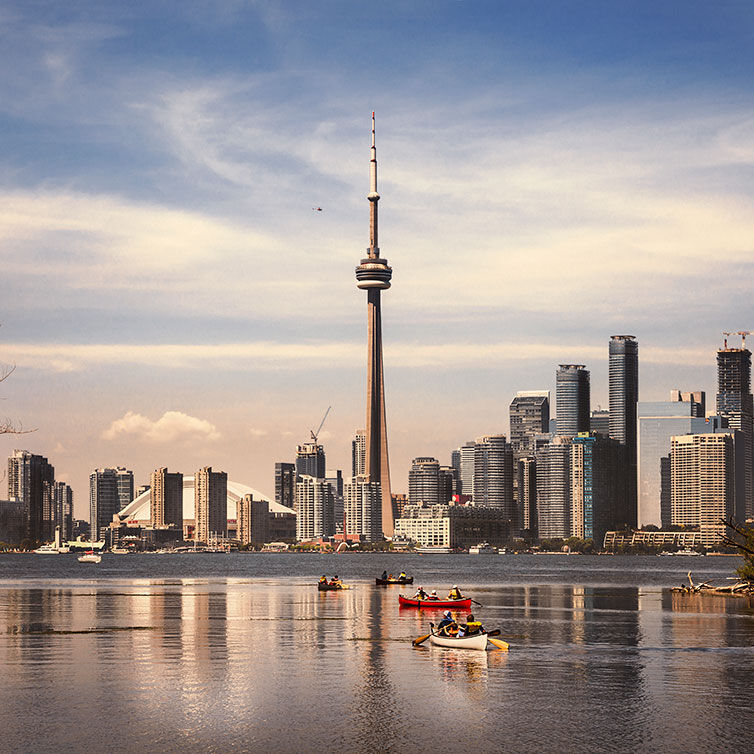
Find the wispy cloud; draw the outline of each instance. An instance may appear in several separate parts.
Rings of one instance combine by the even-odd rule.
[[[115,440],[126,436],[156,444],[164,444],[182,441],[189,442],[200,439],[215,441],[220,439],[220,434],[210,422],[186,414],[178,411],[167,411],[158,420],[154,421],[138,413],[128,411],[123,417],[112,422],[109,428],[102,433],[102,438],[106,440]]]

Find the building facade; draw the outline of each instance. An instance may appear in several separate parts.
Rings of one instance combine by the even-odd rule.
[[[574,364],[561,364],[556,372],[556,431],[558,435],[569,437],[575,436],[581,432],[589,431],[590,425],[590,374],[584,365]]]
[[[95,542],[103,540],[113,518],[121,509],[118,482],[118,471],[114,468],[96,469],[90,476],[90,533],[91,541]]]
[[[270,515],[269,504],[266,500],[254,500],[253,494],[247,494],[237,503],[237,537],[242,545],[260,547],[271,540],[269,534],[269,519]]]
[[[227,498],[227,474],[223,472],[216,472],[210,466],[199,469],[195,474],[195,520],[194,541],[208,543],[215,538],[227,538],[228,523]]]
[[[473,504],[502,509],[510,520],[512,529],[517,528],[517,518],[513,496],[513,451],[504,434],[482,436],[475,441],[473,489]]]
[[[550,444],[540,449],[536,457],[537,477],[536,481],[538,534],[540,539],[564,538],[570,536],[571,528],[570,516],[571,510],[570,448],[572,439],[568,437],[557,435]]]
[[[275,465],[275,498],[276,502],[289,508],[294,509],[294,496],[296,472],[295,464],[284,462],[277,462]]]
[[[352,441],[352,477],[363,476],[366,472],[366,453],[367,443],[366,430],[358,428]]]
[[[537,436],[549,433],[550,409],[550,391],[545,390],[541,391],[518,391],[509,408],[510,428],[510,443],[514,456],[514,461],[534,453],[534,441]]]
[[[315,478],[324,479],[326,475],[326,460],[323,446],[313,442],[297,445],[296,470],[296,478],[297,482],[302,476],[311,476]]]
[[[296,494],[297,525],[296,536],[299,541],[307,541],[329,537],[335,535],[334,516],[334,497],[331,485],[323,478],[304,475],[296,483]]]
[[[10,500],[23,503],[25,523],[24,522],[25,537],[35,541],[49,540],[50,520],[52,513],[52,490],[55,480],[54,468],[45,457],[22,450],[14,450],[8,461],[8,496]]]
[[[521,534],[530,539],[538,538],[537,510],[536,469],[536,458],[532,456],[520,459],[517,464],[517,481],[518,499],[517,504],[520,520]]]
[[[183,530],[183,474],[179,472],[169,472],[166,466],[152,472],[150,480],[150,524],[152,528],[167,528],[172,527],[182,534]]]
[[[437,459],[430,457],[420,457],[413,459],[409,474],[409,488],[408,497],[410,505],[417,505],[421,503],[432,505],[449,501],[440,499],[440,465]]]

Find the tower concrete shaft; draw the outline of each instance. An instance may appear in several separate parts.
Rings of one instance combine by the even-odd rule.
[[[368,329],[365,475],[370,483],[380,482],[382,510],[381,514],[382,530],[384,537],[393,537],[393,518],[389,468],[384,387],[381,310],[381,290],[389,289],[392,272],[385,259],[380,258],[378,243],[378,215],[377,168],[374,113],[372,113],[372,137],[370,171],[370,191],[367,197],[370,204],[370,243],[367,256],[356,269],[357,287],[367,292]]]

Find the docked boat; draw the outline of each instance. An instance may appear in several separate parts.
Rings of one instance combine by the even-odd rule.
[[[488,643],[488,636],[486,632],[462,637],[453,637],[437,634],[433,632],[429,636],[430,643],[436,646],[480,650],[486,650]]]
[[[34,553],[39,554],[63,554],[69,552],[69,548],[62,546],[58,546],[52,543],[48,543],[41,546],[33,551]]]
[[[477,545],[469,548],[469,554],[498,554],[498,548],[493,546],[486,542]]]
[[[85,553],[77,558],[79,562],[96,563],[101,563],[101,554],[96,553],[92,550]]]
[[[461,610],[466,609],[470,609],[471,605],[471,598],[464,598],[455,600],[447,599],[424,599],[422,600],[404,597],[403,595],[399,595],[399,605],[402,607],[407,607],[427,609],[448,608]]]
[[[383,579],[378,577],[375,580],[377,585],[402,585],[413,584],[414,579],[411,577],[387,579]]]
[[[434,546],[429,546],[427,547],[416,547],[415,552],[422,554],[450,554],[453,552],[453,548],[448,547]]]

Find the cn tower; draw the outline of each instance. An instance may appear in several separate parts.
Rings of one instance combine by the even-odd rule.
[[[393,519],[389,467],[384,388],[381,316],[381,291],[390,288],[392,272],[385,259],[380,257],[378,242],[378,202],[380,197],[377,191],[377,166],[375,136],[375,116],[372,112],[372,135],[370,173],[370,191],[368,196],[370,215],[370,243],[367,256],[356,269],[357,288],[367,291],[368,335],[367,366],[366,434],[366,453],[365,474],[369,482],[379,482],[381,486],[381,513],[382,533],[387,538],[393,538]]]

